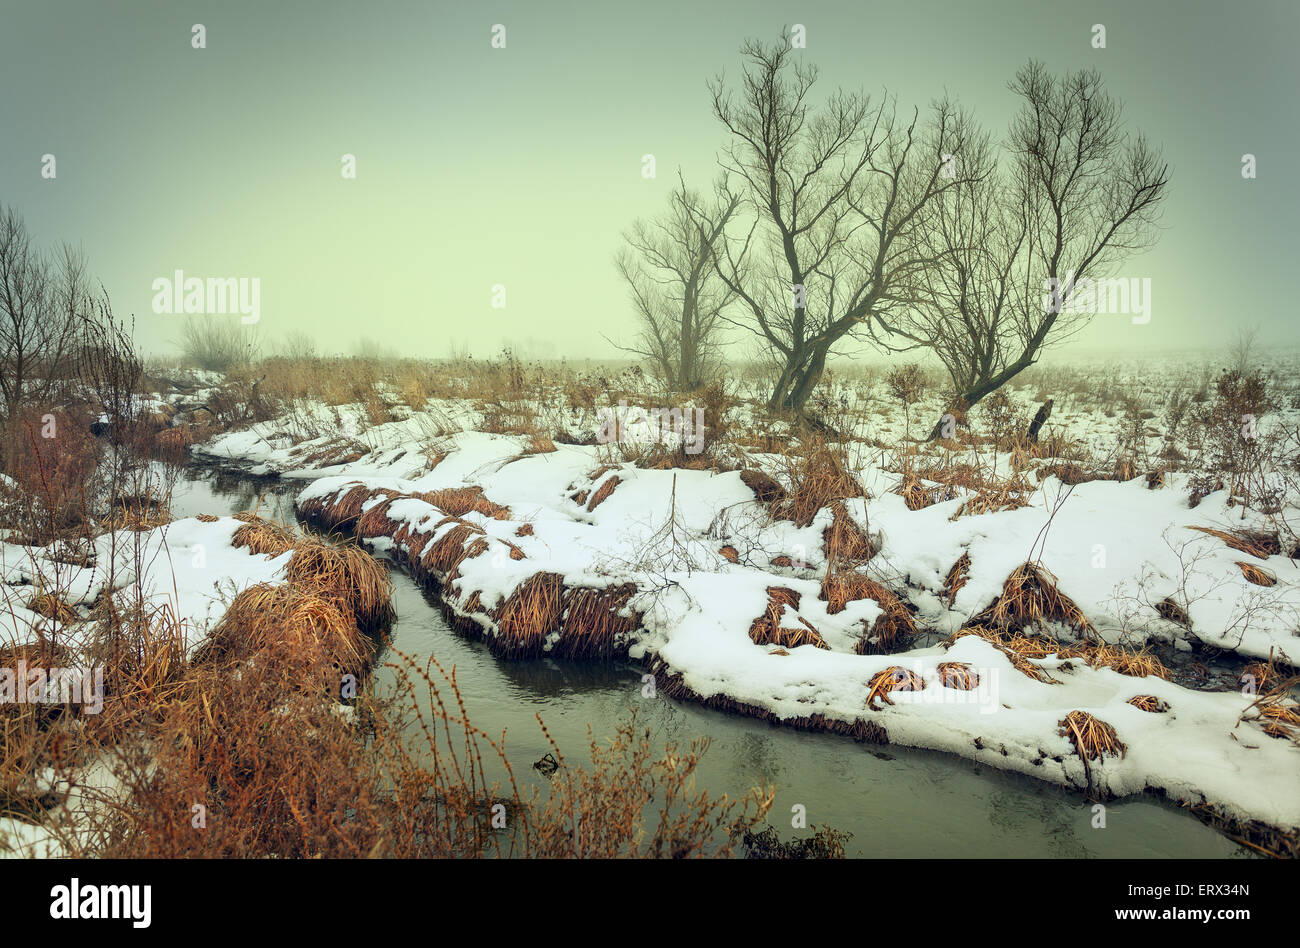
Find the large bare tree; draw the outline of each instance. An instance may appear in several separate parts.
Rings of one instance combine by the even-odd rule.
[[[669,197],[669,209],[658,219],[636,221],[625,237],[626,245],[616,257],[616,266],[630,288],[640,330],[636,343],[624,348],[651,360],[670,386],[684,392],[697,390],[717,367],[719,316],[735,295],[717,276],[713,257],[724,227],[741,200],[720,184],[711,200],[688,188],[680,173],[678,184]]]
[[[1110,276],[1122,261],[1153,244],[1169,178],[1169,167],[1143,137],[1126,135],[1119,105],[1105,91],[1095,69],[1054,77],[1040,63],[1030,62],[1008,86],[1024,101],[1012,124],[1001,162],[976,138],[969,153],[957,156],[972,169],[943,199],[927,206],[923,231],[930,255],[940,264],[925,271],[922,301],[904,320],[909,337],[923,337],[949,370],[958,408],[967,409],[1032,365],[1049,345],[1060,342],[1087,324],[1090,307],[1073,305],[1081,287]],[[942,419],[930,433],[939,436]]]
[[[924,208],[961,180],[966,172],[947,157],[964,151],[970,122],[948,102],[935,103],[924,123],[917,111],[901,117],[889,95],[874,104],[868,96],[837,90],[816,110],[810,101],[817,68],[798,60],[787,45],[748,41],[741,49],[745,62],[738,91],[728,89],[721,75],[710,85],[714,114],[730,135],[720,160],[729,181],[738,183],[745,202],[747,228],[730,234],[717,255],[716,270],[737,298],[738,317],[724,317],[756,333],[775,354],[780,367],[768,404],[770,410],[802,412],[834,346],[853,334],[892,348],[921,344],[897,318],[915,303],[917,275],[933,263],[917,233]]]

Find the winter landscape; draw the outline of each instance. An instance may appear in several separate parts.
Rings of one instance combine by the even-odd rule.
[[[604,117],[626,184],[555,174],[556,199],[598,255],[574,271],[500,263],[512,276],[475,282],[465,303],[411,316],[367,249],[354,250],[370,284],[332,317],[328,295],[305,289],[323,324],[257,273],[291,272],[327,282],[353,251],[279,271],[275,198],[231,267],[208,246],[228,239],[235,190],[204,204],[201,242],[81,240],[95,212],[49,194],[86,186],[83,153],[6,161],[0,218],[0,392],[5,420],[0,502],[0,855],[15,857],[1297,857],[1300,827],[1300,338],[1284,295],[1240,286],[1286,279],[1290,262],[1214,232],[1277,227],[1296,185],[1256,180],[1255,143],[1225,137],[1191,153],[1148,89],[1114,64],[1143,23],[1088,12],[1058,58],[1011,39],[967,101],[958,71],[913,97],[875,87],[889,79],[818,48],[836,25],[826,11],[780,28],[782,13],[709,32],[718,55],[681,59],[694,160],[620,142],[635,115]],[[412,232],[403,199],[357,190],[371,175],[411,174],[400,136],[391,155],[324,147],[337,213],[373,229],[392,227],[425,258],[386,264],[422,274],[421,298],[483,270],[467,259],[514,248],[536,213],[514,192],[491,225]],[[477,70],[535,39],[505,15],[475,32]],[[173,16],[181,64],[231,42],[184,12]],[[1225,191],[1274,188],[1234,211],[1201,184],[1212,173]],[[1212,288],[1195,255],[1229,242]],[[340,233],[320,205],[294,227]],[[53,43],[57,28],[32,14],[29,37]],[[609,229],[595,206],[636,209]],[[1243,293],[1231,319],[1215,308]],[[459,164],[438,171],[452,192]],[[503,189],[522,174],[494,168]]]

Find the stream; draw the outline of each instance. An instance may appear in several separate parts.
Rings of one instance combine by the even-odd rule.
[[[765,779],[776,787],[776,800],[766,819],[785,841],[810,836],[811,829],[791,829],[792,806],[805,806],[809,825],[828,826],[853,835],[846,845],[847,855],[873,857],[982,857],[1218,858],[1253,855],[1173,804],[1143,795],[1106,803],[1106,828],[1093,829],[1092,803],[1081,793],[945,754],[918,749],[860,744],[842,736],[798,731],[665,698],[643,698],[639,664],[496,659],[483,642],[466,638],[448,627],[432,596],[400,569],[393,569],[395,621],[391,631],[393,646],[421,662],[432,653],[449,672],[453,665],[471,721],[490,735],[507,731],[506,748],[522,793],[547,780],[530,765],[551,751],[534,718],[540,713],[566,758],[587,761],[589,732],[602,744],[635,709],[656,750],[671,740],[685,746],[699,735],[712,740],[697,772],[696,785],[714,797],[726,793],[734,799]],[[261,515],[294,523],[293,499],[306,482],[268,480],[197,466],[186,468],[172,495],[172,514],[177,518],[258,508]],[[380,670],[379,687],[392,686],[393,672]]]

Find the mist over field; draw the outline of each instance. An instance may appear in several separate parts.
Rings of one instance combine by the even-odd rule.
[[[855,10],[840,3],[705,5],[690,3],[472,6],[387,3],[378,11],[343,3],[141,2],[120,6],[54,0],[38,4],[6,3],[0,35],[0,82],[17,93],[0,98],[2,198],[20,210],[39,239],[82,244],[120,314],[135,314],[139,342],[149,353],[176,354],[177,317],[153,312],[153,281],[179,269],[193,276],[260,278],[263,291],[259,334],[271,348],[292,331],[309,332],[324,350],[351,353],[363,340],[407,354],[438,357],[467,348],[479,357],[495,355],[505,341],[534,357],[611,358],[635,335],[628,295],[612,264],[622,230],[662,209],[681,170],[694,187],[709,187],[726,135],[710,113],[706,80],[738,70],[737,45],[747,37],[774,39],[798,23],[806,29],[806,58],[822,70],[816,98],[837,87],[895,94],[906,111],[949,94],[997,135],[1003,134],[1017,105],[1006,84],[1030,57],[1044,58],[1054,71],[1098,67],[1132,127],[1161,147],[1174,172],[1158,245],[1124,264],[1123,275],[1151,280],[1151,322],[1098,318],[1078,342],[1118,350],[1212,348],[1225,344],[1237,324],[1258,325],[1269,344],[1292,342],[1288,286],[1299,184],[1288,163],[1300,149],[1292,45],[1300,15],[1290,2],[1144,4],[888,3]],[[1242,179],[1242,155],[1258,157],[1258,177]],[[191,25],[206,26],[206,48],[191,47]],[[46,153],[57,158],[57,179],[41,177]],[[1106,48],[1092,47],[1094,23],[1106,26]],[[355,179],[341,176],[343,155],[355,155]],[[504,48],[491,46],[497,24],[506,26]],[[643,177],[644,155],[654,156],[655,177]]]

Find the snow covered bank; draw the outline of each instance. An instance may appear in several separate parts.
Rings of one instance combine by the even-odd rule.
[[[527,439],[464,431],[440,443],[441,461],[430,469],[418,443],[397,439],[305,488],[298,509],[328,525],[356,531],[439,588],[446,610],[459,627],[475,630],[501,655],[626,655],[647,662],[655,688],[799,726],[823,727],[867,739],[942,750],[1060,783],[1122,796],[1153,788],[1176,800],[1291,831],[1300,828],[1300,747],[1264,732],[1248,694],[1191,690],[1157,676],[1125,675],[1078,652],[1024,657],[979,634],[891,654],[870,654],[890,604],[871,598],[852,599],[835,612],[823,588],[831,508],[821,509],[806,527],[771,519],[739,472],[648,470],[608,462],[599,449],[559,444],[552,452],[529,453]],[[1068,487],[1049,479],[1023,508],[951,519],[960,499],[910,511],[887,472],[869,468],[854,472],[869,494],[842,505],[878,549],[866,570],[913,607],[918,625],[946,634],[967,627],[1001,597],[1007,576],[1032,557],[1082,611],[1101,640],[1135,647],[1150,639],[1210,644],[1249,656],[1295,656],[1296,566],[1285,556],[1267,556],[1260,564],[1279,578],[1272,588],[1251,585],[1236,564],[1247,557],[1191,525],[1238,526],[1215,495],[1189,510],[1183,492],[1101,481]],[[1113,730],[1115,757],[1075,746],[1067,720],[1093,720]],[[776,635],[754,631],[771,606],[774,587],[798,594],[776,612]],[[967,581],[948,601],[943,588],[953,564],[968,555]],[[882,675],[909,683],[870,703],[867,697]],[[1172,596],[1187,613],[1177,622],[1162,615],[1160,604]],[[1070,641],[1069,629],[1048,622],[1046,628]]]

